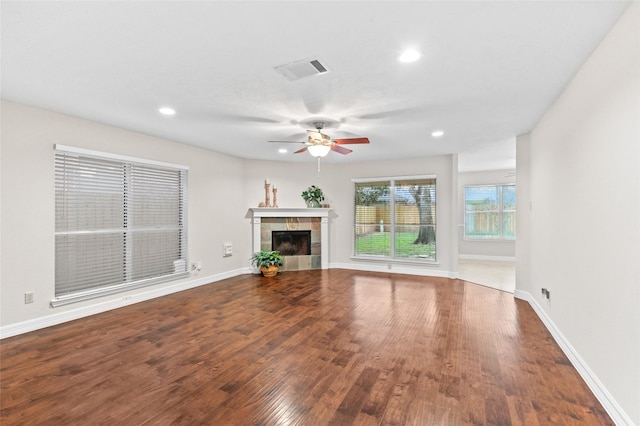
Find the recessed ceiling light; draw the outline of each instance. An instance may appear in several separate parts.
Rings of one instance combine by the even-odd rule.
[[[441,130],[437,130],[433,132],[432,131],[432,136],[435,137],[440,137],[444,135],[444,132]]]
[[[407,49],[399,56],[397,57],[398,61],[405,63],[413,62],[419,59],[421,55],[417,50],[413,49]]]
[[[278,151],[279,153],[284,154],[288,152],[288,150],[284,148],[280,148]]]
[[[167,107],[160,107],[158,111],[162,114],[164,115],[171,116],[176,114],[176,112],[173,108]]]

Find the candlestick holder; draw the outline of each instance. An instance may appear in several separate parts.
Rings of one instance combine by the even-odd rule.
[[[265,183],[265,207],[267,208],[271,207],[270,202],[270,186],[272,186],[268,183]]]
[[[277,189],[274,185],[273,192],[273,206],[274,208],[278,208],[277,201]]]

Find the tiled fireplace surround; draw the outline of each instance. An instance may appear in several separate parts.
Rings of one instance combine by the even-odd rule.
[[[285,208],[251,208],[250,212],[252,221],[253,247],[253,252],[272,249],[272,231],[297,230],[311,230],[311,255],[283,256],[284,264],[281,270],[285,271],[317,269],[328,269],[328,218],[330,209],[320,208],[307,208],[303,209]]]

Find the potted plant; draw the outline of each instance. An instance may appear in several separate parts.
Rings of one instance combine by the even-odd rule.
[[[306,190],[302,192],[301,196],[305,201],[308,207],[312,207],[316,208],[320,207],[320,202],[324,200],[324,195],[322,189],[313,185]]]
[[[252,265],[257,266],[265,277],[271,277],[276,275],[278,271],[279,267],[283,265],[283,259],[281,255],[278,251],[266,251],[262,250],[257,252],[251,257]]]

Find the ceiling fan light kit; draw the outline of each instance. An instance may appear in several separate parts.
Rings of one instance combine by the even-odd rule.
[[[368,144],[370,143],[369,139],[365,137],[334,139],[332,140],[329,135],[325,134],[321,131],[325,126],[324,122],[317,121],[312,123],[317,130],[307,130],[308,136],[306,142],[288,141],[271,141],[269,142],[284,143],[299,143],[307,145],[293,153],[295,154],[307,151],[314,157],[318,159],[327,156],[330,151],[333,151],[345,155],[353,152],[352,150],[345,148],[339,145],[352,144]]]
[[[307,149],[310,154],[314,157],[325,157],[331,150],[331,146],[329,145],[310,145]]]

